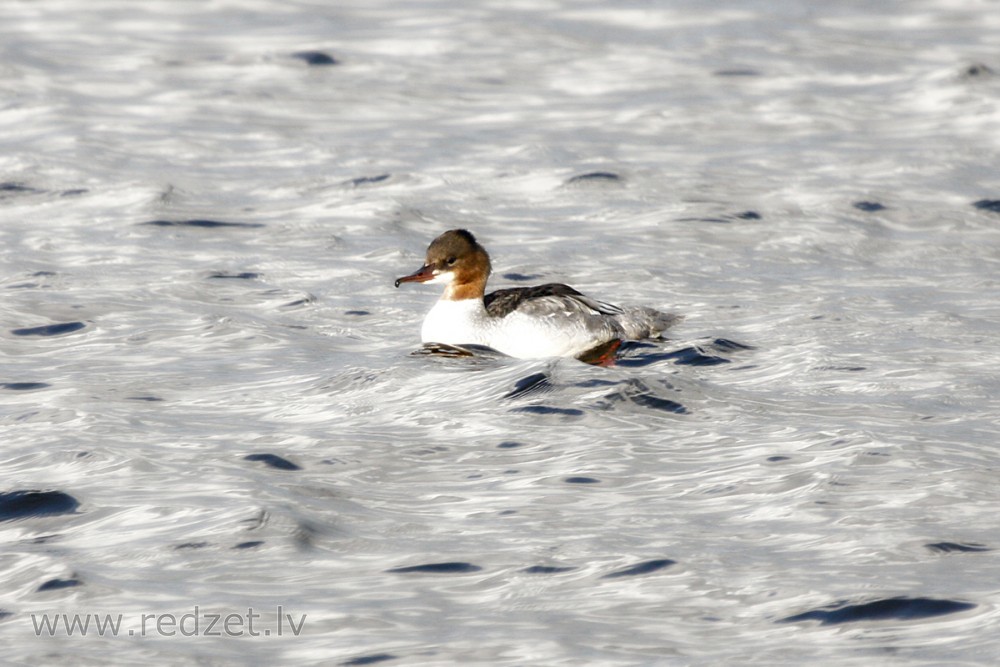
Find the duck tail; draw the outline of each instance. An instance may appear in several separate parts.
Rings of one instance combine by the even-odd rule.
[[[675,313],[666,313],[647,307],[626,308],[624,315],[617,317],[624,330],[626,338],[633,340],[656,337],[666,330],[683,320],[683,316]]]

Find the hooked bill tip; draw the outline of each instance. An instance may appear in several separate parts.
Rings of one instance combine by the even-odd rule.
[[[412,282],[416,282],[420,283],[429,281],[435,276],[430,266],[425,265],[412,274],[400,277],[395,280],[394,285],[398,288],[403,283]]]

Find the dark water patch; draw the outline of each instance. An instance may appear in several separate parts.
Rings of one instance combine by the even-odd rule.
[[[3,609],[0,609],[0,620],[4,619],[13,615],[13,612],[9,612]]]
[[[512,412],[545,415],[582,416],[585,414],[582,410],[573,408],[562,408],[538,405],[527,406],[511,409]]]
[[[704,366],[711,366],[730,363],[730,360],[722,357],[710,354],[696,346],[684,348],[670,353],[670,357],[677,365]]]
[[[15,195],[40,193],[44,191],[26,185],[22,183],[14,182],[0,182],[0,199]]]
[[[18,336],[29,336],[48,337],[62,335],[74,332],[84,328],[86,325],[82,322],[68,322],[27,328],[12,329],[11,333]]]
[[[866,621],[891,620],[915,620],[957,613],[975,608],[975,604],[944,599],[897,597],[864,603],[852,604],[842,601],[821,609],[810,611],[781,619],[777,622],[788,623],[817,619],[822,625],[830,625]]]
[[[445,574],[455,574],[476,572],[482,570],[482,567],[466,562],[443,562],[439,563],[431,563],[390,569],[385,572],[392,573],[422,573]]]
[[[1000,199],[982,199],[973,203],[973,206],[978,209],[998,213],[1000,213]]]
[[[338,61],[332,56],[324,52],[320,51],[307,50],[293,53],[291,57],[302,60],[307,64],[311,66],[328,66],[338,64]]]
[[[38,191],[33,188],[24,185],[20,183],[10,182],[2,182],[0,185],[0,192],[33,192]]]
[[[592,477],[580,476],[572,476],[564,479],[563,482],[571,484],[597,484],[601,483],[601,480]]]
[[[650,393],[643,393],[629,396],[629,400],[634,403],[641,406],[653,409],[660,410],[676,414],[687,414],[688,410],[685,406],[677,402],[671,400],[658,397]]]
[[[240,550],[247,549],[251,549],[262,545],[266,542],[262,540],[255,540],[238,543],[231,548]]]
[[[29,391],[43,389],[51,386],[50,384],[41,382],[4,382],[0,384],[0,388],[15,391]]]
[[[982,63],[973,63],[964,68],[962,75],[965,78],[986,78],[995,74],[994,70],[988,66]]]
[[[390,179],[391,175],[388,173],[384,173],[373,176],[364,176],[351,179],[345,182],[346,185],[357,187],[385,182]]]
[[[713,354],[698,346],[693,346],[670,350],[665,350],[661,347],[650,343],[635,341],[625,341],[619,350],[615,365],[626,368],[647,366],[663,362],[671,362],[678,365],[707,366],[730,363],[729,359]],[[714,347],[716,341],[722,343],[717,350],[721,352],[729,351],[738,348],[734,347],[727,348],[726,345],[739,346],[740,344],[722,339],[717,339],[707,346]]]
[[[576,175],[566,180],[567,185],[573,184],[599,182],[600,183],[616,183],[622,181],[622,177],[616,173],[605,171],[597,171]]]
[[[348,459],[336,457],[331,457],[320,461],[321,464],[330,465],[349,465],[353,462]]]
[[[27,289],[46,288],[50,286],[44,281],[33,282],[17,283],[5,286],[8,289]],[[57,276],[56,272],[47,271],[38,271],[30,275],[31,278],[48,278]]]
[[[348,310],[343,312],[345,315],[358,316],[362,316],[371,315],[370,311],[364,310]]]
[[[40,516],[73,513],[79,506],[79,502],[68,494],[58,491],[20,490],[6,493],[0,493],[0,521],[16,520],[36,516]]]
[[[727,69],[717,70],[713,72],[713,76],[728,77],[750,77],[761,76],[761,72],[753,69],[733,68],[735,69]]]
[[[523,281],[536,280],[541,278],[541,276],[537,274],[523,274],[515,272],[510,272],[502,274],[503,278],[508,280],[515,281]]]
[[[753,350],[757,348],[750,345],[741,343],[729,339],[717,338],[711,342],[711,346],[720,351],[738,351]]]
[[[632,350],[628,350],[623,355],[620,351],[620,355],[615,361],[615,366],[627,368],[635,368],[647,366],[662,362],[669,362],[674,360],[677,356],[672,352],[665,352],[661,351],[636,353]]]
[[[750,221],[761,220],[764,218],[759,212],[752,210],[739,211],[741,212],[723,214],[723,216],[679,218],[677,222],[700,222],[716,224],[730,224],[735,220],[746,220]]]
[[[790,456],[779,455],[771,456],[766,459],[767,462],[775,463],[782,462],[790,460]]]
[[[255,228],[261,228],[266,225],[259,223],[233,222],[204,219],[174,220],[161,220],[147,221],[139,224],[148,226],[169,227],[188,227],[209,229],[224,228],[240,228],[244,229]]]
[[[661,570],[676,564],[676,561],[668,559],[656,559],[639,563],[630,567],[615,571],[602,576],[603,579],[645,575]]]
[[[590,379],[574,383],[575,387],[585,388],[604,387],[617,385],[619,383],[613,380],[595,379]]]
[[[250,454],[244,457],[244,460],[256,462],[261,462],[270,467],[281,470],[292,471],[301,470],[301,467],[290,461],[277,455],[268,453],[260,453],[256,454]]]
[[[925,545],[926,548],[938,553],[951,553],[955,552],[966,553],[991,551],[992,549],[983,544],[975,543],[964,543],[940,542]]]
[[[315,302],[315,298],[311,295],[306,297],[282,304],[278,307],[285,309],[297,308],[303,306],[311,304]],[[308,327],[300,326],[298,327],[290,327],[292,328],[305,329]]]
[[[604,409],[609,409],[616,403],[627,401],[640,406],[652,409],[664,411],[674,414],[685,414],[689,412],[686,407],[675,401],[658,396],[654,392],[647,384],[637,378],[633,378],[621,383],[617,391],[605,395],[605,402],[598,406]]]
[[[545,566],[535,565],[522,569],[521,572],[529,574],[558,574],[576,570],[579,568],[568,566],[561,567],[557,566]]]
[[[867,367],[861,366],[819,366],[812,369],[818,371],[828,371],[851,372],[858,372],[867,370]]]
[[[77,196],[85,194],[89,192],[89,189],[79,188],[71,189],[65,190],[59,193],[59,197],[66,197]]]
[[[148,395],[144,395],[142,396],[131,396],[126,398],[126,400],[138,401],[147,402],[161,402],[165,399],[156,396]]]
[[[200,549],[209,546],[210,543],[206,541],[202,541],[200,542],[188,542],[184,543],[174,546],[174,550]]]
[[[255,272],[215,272],[207,276],[210,279],[226,279],[249,280],[256,280],[261,276]]]
[[[340,665],[353,667],[358,666],[370,665],[397,659],[397,656],[389,653],[378,653],[369,655],[356,657],[340,663]]]
[[[428,446],[412,450],[412,453],[417,456],[423,457],[428,456],[436,456],[443,452],[448,452],[451,448],[443,446]]]
[[[509,449],[516,448],[524,446],[524,444],[519,442],[509,441],[504,441],[497,445],[498,448]]]
[[[502,397],[507,399],[521,397],[528,395],[547,392],[554,389],[546,373],[538,372],[520,379],[515,384],[514,388]]]
[[[82,582],[80,580],[73,578],[68,579],[52,579],[41,584],[36,590],[36,592],[41,592],[81,586]]]
[[[880,203],[871,201],[860,201],[852,203],[853,207],[864,212],[878,212],[886,209],[886,207]]]

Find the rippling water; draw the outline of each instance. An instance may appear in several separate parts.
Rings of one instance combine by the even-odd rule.
[[[0,320],[2,454],[0,524],[6,584],[0,594],[0,632],[10,664],[616,664],[993,664],[999,654],[997,564],[1000,210],[1000,15],[994,3],[941,0],[871,3],[523,2],[158,2],[14,1],[0,6]],[[418,267],[429,239],[457,225],[474,230],[494,256],[495,286],[561,280],[603,299],[682,312],[687,318],[663,343],[629,345],[610,369],[564,360],[418,356],[420,320],[438,294],[433,286],[393,290],[392,279]],[[122,614],[120,636],[41,631],[38,622],[73,615]],[[258,614],[257,638],[246,625],[207,629],[211,616]],[[167,619],[189,615],[185,638]]]

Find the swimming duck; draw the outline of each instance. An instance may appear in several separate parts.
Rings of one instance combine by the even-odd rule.
[[[414,273],[397,279],[394,286],[410,282],[444,285],[443,294],[425,317],[421,330],[422,342],[453,346],[482,345],[516,358],[581,357],[594,350],[626,340],[636,340],[655,337],[680,320],[681,316],[645,307],[621,307],[591,298],[565,284],[551,283],[530,287],[502,289],[486,294],[486,284],[492,269],[489,254],[466,229],[453,229],[442,234],[429,244],[424,265]]]

